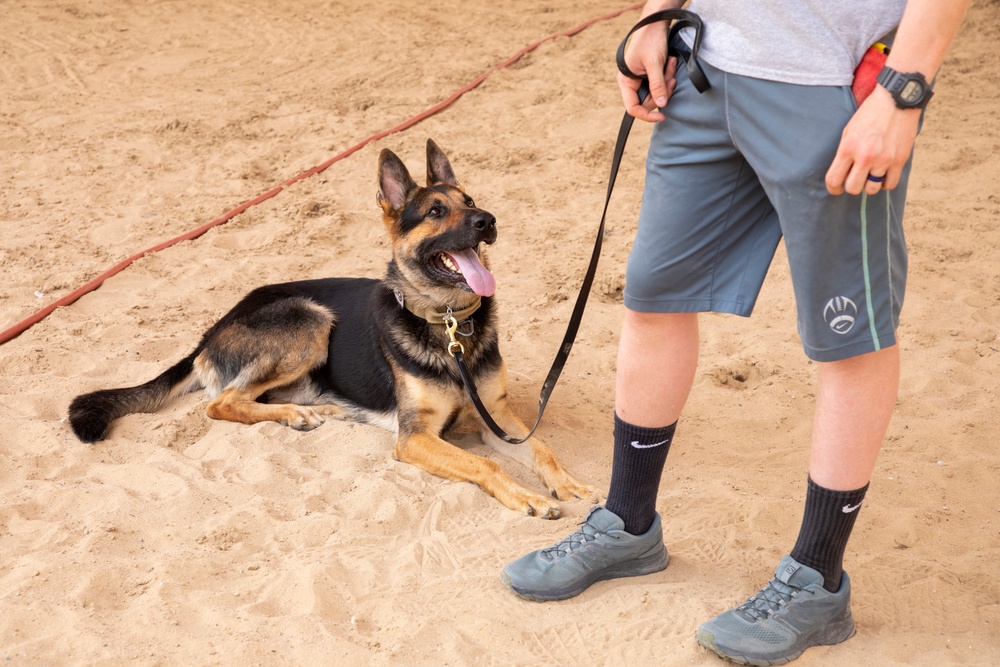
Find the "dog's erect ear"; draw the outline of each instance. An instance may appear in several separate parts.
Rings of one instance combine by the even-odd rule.
[[[431,186],[438,183],[444,183],[459,188],[461,187],[453,172],[452,168],[448,159],[442,151],[433,140],[428,139],[427,144],[427,185]]]
[[[417,186],[403,163],[394,153],[387,149],[383,149],[379,157],[379,191],[377,195],[377,201],[387,215],[400,211],[406,203],[409,193]]]

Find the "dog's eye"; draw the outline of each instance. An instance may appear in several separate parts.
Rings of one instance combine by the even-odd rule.
[[[470,208],[475,208],[475,204],[472,198],[467,196],[465,202],[466,206]]]
[[[443,207],[436,205],[430,208],[427,213],[427,217],[434,218],[438,218],[443,217],[444,213]]]

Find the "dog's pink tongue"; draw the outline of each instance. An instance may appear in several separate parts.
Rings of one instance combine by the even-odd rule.
[[[451,251],[447,252],[459,269],[474,292],[481,296],[492,296],[495,290],[496,284],[494,276],[484,267],[475,251],[470,248],[460,253]]]

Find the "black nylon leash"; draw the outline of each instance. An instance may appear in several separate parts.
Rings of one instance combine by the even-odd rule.
[[[634,118],[626,112],[621,122],[614,150],[605,200],[600,223],[589,264],[561,344],[540,392],[538,412],[534,425],[524,438],[515,438],[506,433],[494,420],[480,398],[473,377],[465,362],[463,346],[454,336],[459,323],[453,317],[445,321],[450,340],[448,351],[455,358],[458,369],[470,398],[481,418],[494,435],[511,444],[521,444],[530,438],[538,427],[551,394],[559,378],[574,344],[596,273],[602,247],[607,212],[627,140]],[[628,39],[635,31],[647,25],[660,21],[674,20],[667,37],[668,55],[684,58],[692,82],[701,93],[711,87],[696,59],[704,27],[699,16],[686,10],[663,10],[645,17],[631,29],[619,46],[616,58],[619,69],[626,77],[644,80],[638,91],[638,100],[643,101],[649,94],[648,83],[644,77],[634,74],[625,64],[624,53]],[[677,31],[686,27],[694,28],[695,36],[690,50],[669,47]]]

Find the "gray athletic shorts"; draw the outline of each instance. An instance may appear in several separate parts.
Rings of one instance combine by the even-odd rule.
[[[823,179],[836,153],[843,128],[858,108],[849,87],[795,85],[727,74],[701,61],[712,86],[704,95],[697,92],[680,63],[675,91],[663,111],[667,119],[655,125],[647,158],[646,180],[636,239],[628,263],[624,298],[626,307],[641,312],[725,312],[749,317],[780,239],[784,237],[797,307],[798,331],[807,355],[817,361],[837,361],[893,345],[905,288],[907,257],[902,223],[909,163],[897,188],[873,196],[829,195]]]

